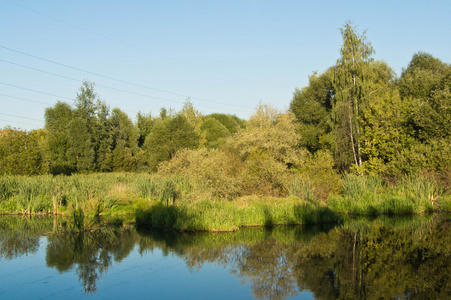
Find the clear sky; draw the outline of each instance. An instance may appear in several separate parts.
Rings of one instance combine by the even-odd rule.
[[[302,88],[308,84],[308,76],[315,71],[322,72],[336,63],[341,45],[340,27],[348,20],[352,20],[358,31],[367,30],[367,36],[376,51],[374,58],[385,61],[400,75],[402,68],[407,66],[413,54],[419,51],[427,52],[447,63],[451,63],[451,1],[332,1],[307,1],[205,0],[177,1],[169,0],[151,1],[75,0],[71,1],[43,0],[0,0],[0,128],[7,125],[29,130],[43,127],[45,109],[60,100],[72,104],[83,79],[95,82],[98,94],[111,108],[118,107],[127,113],[134,121],[137,111],[158,115],[161,107],[179,110],[188,95],[196,108],[204,114],[216,112],[234,114],[247,120],[259,102],[270,103],[281,109],[288,109],[295,88]]]

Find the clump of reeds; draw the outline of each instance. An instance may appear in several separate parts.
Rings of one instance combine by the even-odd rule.
[[[296,197],[283,198],[263,197],[246,197],[230,201],[217,201],[205,200],[190,202],[183,202],[176,205],[165,206],[161,202],[155,203],[152,207],[147,210],[139,211],[136,216],[137,225],[159,228],[173,229],[183,231],[233,231],[245,226],[264,226],[305,224],[338,222],[339,217],[329,209],[324,206],[302,200]]]
[[[444,196],[443,189],[439,183],[431,177],[421,176],[411,176],[403,178],[393,185],[384,182],[381,177],[359,176],[347,176],[343,181],[342,194],[338,196],[333,196],[328,201],[329,207],[336,211],[367,215],[390,214],[409,214],[416,213],[431,212],[440,208],[439,200]]]
[[[313,184],[309,179],[305,179],[298,176],[290,179],[288,187],[289,195],[298,197],[301,199],[308,201],[313,201],[314,199],[314,188]]]
[[[173,177],[151,176],[139,178],[140,179],[135,182],[135,186],[138,191],[140,196],[144,198],[158,201],[166,203],[168,206],[170,201],[173,205],[173,203],[183,195],[189,194],[192,188],[190,183],[187,177]]]

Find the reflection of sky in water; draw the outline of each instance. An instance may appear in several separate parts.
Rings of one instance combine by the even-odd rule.
[[[112,264],[97,282],[97,291],[91,295],[86,295],[76,273],[76,264],[67,272],[60,274],[57,270],[46,266],[46,252],[47,240],[44,236],[40,241],[40,247],[36,253],[21,256],[11,260],[0,260],[0,299],[79,299],[84,297],[95,299],[131,299],[136,298],[147,299],[151,298],[158,299],[253,299],[252,292],[249,283],[242,284],[238,278],[229,273],[229,267],[224,267],[214,263],[204,263],[200,269],[194,268],[191,272],[184,260],[172,254],[164,256],[161,250],[156,248],[152,251],[145,251],[141,257],[139,253],[137,244],[129,255],[120,262],[112,260]],[[312,299],[312,294],[304,292],[298,295],[295,299]]]

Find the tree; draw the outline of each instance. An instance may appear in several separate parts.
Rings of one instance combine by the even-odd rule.
[[[218,113],[212,113],[214,114],[207,115],[206,118],[214,118],[227,128],[231,134],[235,134],[240,128],[244,128],[246,125],[246,121],[243,120],[234,115]]]
[[[96,155],[96,170],[104,172],[112,171],[113,165],[112,161],[112,157],[113,143],[114,143],[112,135],[113,135],[114,126],[111,117],[109,107],[102,103],[99,107],[96,115],[97,123],[96,130],[96,134],[97,138],[95,147]]]
[[[138,128],[139,135],[138,142],[138,146],[141,147],[143,146],[146,136],[150,133],[154,122],[150,113],[148,114],[138,112],[137,117],[137,122],[136,124]]]
[[[200,138],[202,146],[209,148],[216,148],[221,145],[225,143],[227,137],[231,135],[228,129],[216,119],[209,116],[202,124],[200,128],[201,132]]]
[[[135,156],[138,152],[138,138],[139,136],[138,129],[126,114],[116,107],[112,112],[111,121],[113,127],[112,132],[113,145],[114,149],[112,152],[112,162],[114,170],[119,170],[132,171],[136,169],[136,165]]]
[[[94,88],[94,83],[88,81],[84,81],[76,97],[75,104],[74,116],[84,120],[87,133],[89,134],[91,146],[94,151],[94,159],[92,169],[101,170],[109,170],[110,166],[104,163],[108,157],[112,146],[111,143],[112,141],[109,137],[110,124],[108,124],[109,108],[104,102],[100,100]],[[72,139],[77,139],[75,135]]]
[[[68,162],[75,167],[76,172],[83,171],[88,171],[93,169],[95,160],[95,152],[90,132],[88,130],[87,122],[84,118],[77,116],[69,124],[69,128],[68,132],[69,136],[68,143]]]
[[[328,140],[328,135],[331,131],[330,116],[334,94],[333,85],[333,68],[329,68],[327,71],[318,76],[316,72],[309,77],[309,85],[300,90],[296,89],[292,100],[290,104],[290,111],[295,115],[299,125],[299,132],[301,137],[300,146],[306,148],[313,153],[321,149],[325,149],[330,148],[330,143]]]
[[[144,148],[149,158],[149,166],[152,170],[156,170],[159,163],[171,159],[175,155],[177,151],[185,148],[192,149],[197,147],[199,142],[198,137],[194,130],[193,126],[189,124],[185,117],[179,114],[172,118],[167,116],[163,119],[157,119],[153,125],[152,130],[146,138],[143,149]]]
[[[365,167],[365,171],[371,174],[383,173],[386,168],[386,164],[396,159],[401,152],[403,148],[408,147],[411,143],[406,125],[410,107],[409,103],[402,101],[397,88],[393,81],[389,80],[384,80],[377,84],[380,86],[378,91],[369,96],[369,101],[362,113],[361,120],[361,125],[363,130],[362,141],[362,154],[365,160],[363,163]],[[372,66],[372,68],[386,74],[394,73],[385,63],[379,62],[375,62]],[[383,78],[383,75],[379,74],[375,78]]]
[[[335,69],[333,86],[335,91],[333,105],[333,115],[336,126],[334,130],[336,143],[335,150],[339,165],[343,168],[347,167],[351,164],[350,157],[357,168],[363,164],[361,137],[362,132],[360,123],[363,108],[368,102],[367,96],[376,90],[371,89],[368,67],[372,61],[371,55],[375,52],[367,39],[365,30],[360,36],[355,30],[350,20],[340,29],[343,41],[343,44],[340,50],[341,56],[337,61],[337,65]]]
[[[407,68],[403,69],[400,79],[398,81],[398,87],[402,98],[421,98],[428,97],[434,88],[446,74],[450,74],[450,66],[442,62],[428,53],[423,52],[419,52],[414,54]]]
[[[297,148],[300,138],[295,121],[295,116],[289,112],[282,112],[266,104],[259,104],[256,111],[249,120],[245,129],[241,130],[228,140],[225,149],[237,155],[244,164],[244,168],[240,176],[247,193],[253,193],[280,196],[286,194],[287,188],[286,183],[288,177],[292,171],[298,169],[304,164],[307,151]]]
[[[438,59],[427,53],[420,52],[414,55],[408,67],[404,70],[402,75],[398,82],[399,90],[403,100],[411,104],[411,112],[409,116],[409,124],[411,132],[414,138],[420,142],[426,142],[431,139],[447,137],[451,134],[451,127],[449,122],[451,111],[451,98],[450,94],[451,82],[451,66],[442,62]]]
[[[38,175],[48,173],[48,159],[46,147],[44,141],[46,134],[45,130],[35,130],[28,132],[8,128],[0,131],[0,174],[21,175]]]
[[[202,124],[202,119],[203,119],[202,115],[199,111],[195,109],[192,103],[190,98],[187,98],[183,105],[182,109],[179,113],[184,116],[189,124],[194,128],[196,132],[199,132],[200,128]]]
[[[51,173],[56,174],[62,173],[69,174],[75,169],[68,162],[67,151],[69,146],[68,141],[69,128],[68,127],[70,122],[73,117],[73,109],[66,103],[58,101],[54,106],[46,109],[45,112],[45,128],[47,132],[46,140],[50,155],[51,164],[50,169]]]

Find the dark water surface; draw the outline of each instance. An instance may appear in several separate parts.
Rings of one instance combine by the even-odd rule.
[[[448,215],[428,215],[403,218],[350,219],[337,226],[248,228],[232,233],[199,233],[191,234],[159,231],[137,230],[132,226],[105,227],[93,232],[81,234],[70,233],[64,229],[68,222],[53,218],[32,218],[0,216],[0,299],[46,299],[50,298],[69,299],[92,298],[117,299],[143,298],[164,299],[240,299],[259,298],[282,299],[288,298],[309,299],[451,299],[451,223]]]

